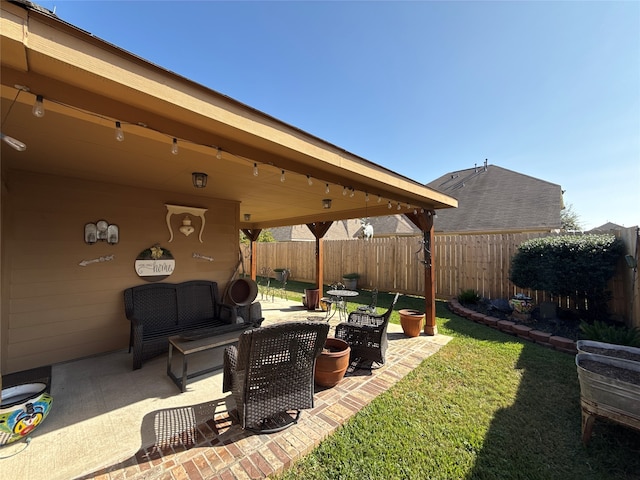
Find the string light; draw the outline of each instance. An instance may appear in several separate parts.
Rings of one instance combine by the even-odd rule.
[[[115,136],[116,140],[120,142],[124,141],[124,135],[123,131],[121,127],[121,122],[117,121],[115,123]]]
[[[40,118],[44,116],[45,114],[43,102],[43,97],[42,95],[38,95],[37,94],[35,103],[34,103],[32,111],[33,115]]]
[[[37,117],[41,117],[45,115],[44,104],[44,99],[42,95],[36,95],[36,99],[31,112]],[[1,140],[10,145],[17,150],[23,150],[27,147],[21,142],[3,134]],[[125,137],[121,121],[115,121],[115,137],[117,141],[123,142]],[[54,101],[69,108],[81,111],[87,114],[102,118],[106,120],[109,118],[95,113],[83,110],[73,106]],[[177,155],[179,151],[178,142],[178,138],[174,137],[172,137],[171,150],[172,155]],[[346,196],[348,191],[351,198],[355,196],[356,189],[352,187],[343,186],[343,196]],[[216,149],[216,158],[222,161],[222,148],[211,145],[209,146]],[[257,162],[253,162],[253,175],[258,177],[259,173]],[[280,180],[283,184],[285,181],[285,170],[282,168]],[[308,185],[312,186],[313,180],[310,175],[306,175]],[[330,186],[328,182],[325,185],[325,193],[330,193]],[[369,193],[364,191],[365,197],[365,202],[369,202]],[[435,211],[428,211],[429,215],[437,218]],[[143,128],[149,128],[146,124],[138,123],[137,125]],[[377,202],[382,203],[382,196],[378,194]],[[392,201],[388,200],[388,209],[392,209]],[[406,203],[407,209],[412,209],[411,203]],[[20,91],[29,91],[27,87],[22,87]],[[401,210],[401,204],[397,201],[397,209]],[[417,213],[417,208],[414,208],[412,212]],[[156,130],[159,133],[168,136],[167,134]],[[422,208],[420,210],[423,214],[426,210]]]
[[[16,150],[21,152],[26,150],[26,144],[10,136],[4,134],[0,132],[0,138],[7,144]]]

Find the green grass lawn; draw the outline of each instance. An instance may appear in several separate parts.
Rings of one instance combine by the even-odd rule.
[[[640,432],[596,420],[593,437],[587,447],[582,446],[578,380],[573,356],[524,341],[462,318],[449,311],[444,302],[437,302],[438,332],[455,338],[436,354],[424,360],[418,368],[389,390],[377,398],[311,453],[277,478],[281,480],[296,479],[640,479]],[[402,308],[424,309],[424,300],[419,297],[401,296],[391,321],[398,322],[397,310]],[[380,293],[378,304],[381,311],[390,303],[391,295]],[[301,293],[308,285],[292,282],[287,289]],[[366,291],[358,297],[362,304],[367,304]]]

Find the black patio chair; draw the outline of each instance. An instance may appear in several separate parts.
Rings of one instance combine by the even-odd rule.
[[[288,269],[284,269],[276,275],[276,278],[271,280],[271,291],[272,303],[274,300],[275,295],[281,296],[287,300],[288,300],[287,289],[287,283],[290,275],[290,271]]]
[[[337,325],[335,331],[335,337],[345,341],[351,346],[351,358],[352,366],[354,363],[363,364],[365,360],[370,361],[372,368],[374,363],[381,365],[385,363],[385,359],[388,342],[387,337],[387,330],[389,319],[400,294],[396,293],[394,299],[386,312],[381,315],[362,312],[357,310],[349,313],[348,321]]]
[[[288,322],[244,331],[237,346],[227,347],[224,353],[223,392],[231,391],[236,404],[239,421],[242,428],[264,433],[271,433],[285,429],[298,421],[301,410],[313,407],[315,361],[322,351],[328,334],[329,327],[328,323],[312,322]]]
[[[369,305],[365,305],[359,306],[357,310],[360,312],[373,314],[377,314],[377,304],[378,290],[377,288],[372,291],[371,297],[371,301]]]

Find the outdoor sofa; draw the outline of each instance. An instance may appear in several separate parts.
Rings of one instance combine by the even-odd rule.
[[[242,330],[261,324],[262,318],[250,323],[238,315],[238,307],[221,303],[216,281],[194,280],[180,283],[150,283],[127,288],[124,292],[125,316],[131,323],[129,351],[133,351],[133,370],[141,368],[144,360],[168,351],[168,337],[186,333],[212,336],[236,330]]]

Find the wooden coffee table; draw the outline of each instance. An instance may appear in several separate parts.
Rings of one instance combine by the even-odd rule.
[[[226,333],[192,339],[199,336],[180,335],[169,337],[169,348],[167,364],[167,374],[179,388],[181,392],[185,392],[188,379],[214,371],[221,369],[224,365],[218,365],[188,374],[188,357],[193,354],[217,348],[223,347],[237,343],[240,336],[244,330],[235,330]],[[172,370],[173,349],[175,349],[182,354],[182,374],[180,378],[175,375]]]

